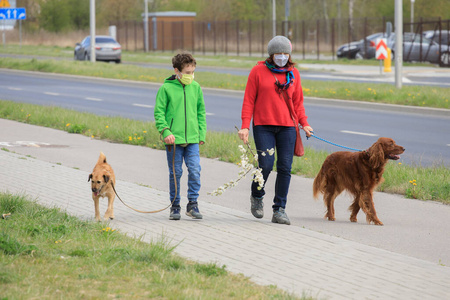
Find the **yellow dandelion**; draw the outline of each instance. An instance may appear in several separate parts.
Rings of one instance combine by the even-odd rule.
[[[132,138],[133,137],[129,136],[129,141],[132,141]]]
[[[143,131],[143,133],[147,133],[147,131]]]
[[[418,184],[414,183],[412,184],[415,186]]]
[[[368,91],[371,91],[373,89],[369,88],[368,87]]]
[[[94,138],[94,135],[91,135],[91,138]]]
[[[110,127],[107,125],[104,127],[108,129]]]
[[[403,163],[400,162],[397,164],[401,165]]]
[[[68,123],[67,122],[66,127],[70,126],[70,123]]]

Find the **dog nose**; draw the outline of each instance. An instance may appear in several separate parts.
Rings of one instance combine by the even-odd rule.
[[[95,192],[93,193],[97,192],[97,189],[96,188],[92,188],[92,192]]]

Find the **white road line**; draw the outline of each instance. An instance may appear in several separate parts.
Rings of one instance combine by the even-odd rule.
[[[44,92],[44,94],[49,95],[57,96],[61,94],[58,93],[48,92]]]
[[[206,115],[211,116],[216,115],[214,113],[210,113],[206,112]]]
[[[371,136],[378,136],[378,134],[365,133],[352,131],[343,130],[339,132],[345,133],[358,135]]]
[[[14,90],[19,91],[24,89],[21,88],[10,87],[7,89],[12,90]]]
[[[155,106],[142,104],[136,103],[131,104],[134,106],[146,108],[152,108]]]
[[[103,101],[103,100],[98,98],[86,97],[85,100],[94,101]]]

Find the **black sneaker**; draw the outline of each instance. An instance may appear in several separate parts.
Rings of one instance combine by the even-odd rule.
[[[251,203],[251,211],[254,217],[259,218],[263,218],[264,214],[263,205],[263,198],[256,198],[252,196],[250,197]]]
[[[171,207],[170,210],[170,215],[169,219],[172,220],[180,220],[181,217],[180,210],[182,208],[178,207]]]
[[[285,211],[285,209],[280,207],[279,210],[275,211],[274,211],[272,219],[273,224],[274,223],[290,225],[290,221]]]
[[[186,215],[191,217],[194,219],[202,219],[203,217],[201,213],[199,211],[197,202],[190,202],[187,204]]]

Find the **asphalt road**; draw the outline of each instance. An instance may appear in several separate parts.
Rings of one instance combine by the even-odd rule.
[[[379,137],[384,136],[391,137],[407,149],[402,158],[402,163],[427,165],[443,163],[450,167],[450,112],[446,110],[417,108],[389,105],[362,103],[351,101],[326,100],[306,98],[305,105],[310,124],[314,129],[317,136],[338,144],[357,149],[366,149]],[[153,121],[153,110],[156,93],[160,85],[154,84],[38,73],[6,70],[0,70],[0,81],[1,99],[44,105],[53,105],[102,115],[121,116],[127,118],[149,121]],[[203,89],[206,105],[208,130],[235,132],[235,126],[240,126],[240,111],[242,103],[243,92],[208,89]],[[304,144],[318,150],[338,151],[342,149],[315,139],[308,139]]]

